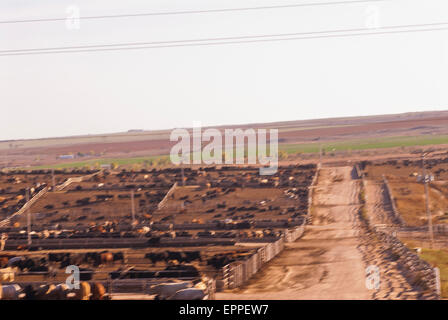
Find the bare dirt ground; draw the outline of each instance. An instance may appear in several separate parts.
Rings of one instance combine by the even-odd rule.
[[[366,185],[366,207],[369,219],[371,224],[374,225],[383,224],[389,226],[394,226],[397,222],[394,216],[390,200],[387,196],[383,183],[380,181],[368,181]]]
[[[304,237],[293,243],[287,244],[285,250],[276,258],[272,261],[244,287],[239,290],[217,294],[217,299],[369,299],[371,294],[365,285],[365,269],[362,255],[358,248],[359,243],[357,221],[355,216],[359,207],[358,195],[359,181],[351,179],[351,167],[325,168],[320,171],[314,203],[313,225],[308,227]]]
[[[286,244],[285,250],[269,263],[242,288],[231,290],[217,294],[216,299],[290,299],[294,300],[307,299],[330,299],[334,300],[353,299],[412,299],[423,298],[419,292],[409,284],[397,265],[389,258],[385,249],[375,238],[362,227],[358,215],[360,204],[359,199],[360,181],[352,178],[352,167],[321,168],[318,180],[313,208],[313,224],[307,227],[304,237],[293,243]],[[380,290],[366,288],[366,268],[369,264],[377,266],[380,271]],[[377,196],[382,193],[372,192]]]

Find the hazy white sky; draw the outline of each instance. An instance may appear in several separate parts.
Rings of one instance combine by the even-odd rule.
[[[68,54],[0,57],[0,101],[3,118],[0,139],[32,138],[125,131],[129,129],[156,129],[191,126],[195,120],[207,125],[280,121],[339,116],[362,115],[448,109],[447,31],[430,32],[240,44],[109,52],[72,53]],[[302,32],[365,27],[372,4],[380,8],[380,26],[441,22],[448,22],[448,2],[444,0],[386,0],[382,3],[341,5],[233,12],[82,21],[80,30],[68,30],[63,22],[0,24],[0,50],[100,44],[142,41],[159,41],[216,37]],[[0,5],[0,20],[65,17],[67,6],[78,5],[83,16],[187,10],[228,8],[316,2],[329,0],[216,0],[212,1],[200,0],[83,0],[77,1],[57,0],[1,0]]]

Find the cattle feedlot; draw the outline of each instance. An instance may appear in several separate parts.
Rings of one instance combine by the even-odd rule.
[[[6,282],[3,286],[3,299],[20,298],[57,299],[63,297],[74,299],[123,299],[127,298],[150,299],[176,298],[175,292],[191,287],[192,299],[214,299],[216,293],[240,287],[284,249],[285,243],[294,241],[302,235],[309,216],[310,186],[316,178],[316,164],[280,167],[277,174],[264,177],[258,176],[258,168],[210,167],[187,170],[173,169],[133,170],[85,172],[64,170],[8,171],[1,175],[3,212],[0,231],[7,236],[1,256],[2,280]],[[83,286],[72,290],[65,288],[66,268],[72,265],[78,265]],[[27,207],[26,198],[33,203]]]
[[[124,312],[126,320],[132,317],[186,320],[203,319],[289,319],[306,317],[306,307],[314,318],[329,310],[332,317],[375,315],[394,317],[386,308],[398,306],[400,319],[415,306],[431,317],[448,298],[448,0],[150,0],[0,0],[0,102],[2,119],[0,133],[0,309],[21,318],[27,310],[35,315],[94,317],[109,318],[107,313]],[[66,305],[60,313],[55,306]]]
[[[322,157],[316,163],[280,165],[275,175],[260,176],[257,166],[200,166],[188,168],[172,167],[135,170],[128,168],[87,170],[73,169],[6,169],[0,176],[2,211],[0,230],[3,236],[0,266],[2,281],[2,299],[63,299],[80,300],[229,299],[233,300],[316,299],[437,299],[445,297],[445,274],[439,275],[445,261],[439,257],[446,243],[444,174],[448,169],[448,155],[434,150],[424,161],[424,167],[435,174],[437,181],[430,184],[429,190],[433,199],[441,199],[431,205],[435,243],[431,244],[427,231],[423,204],[413,204],[411,188],[423,188],[416,178],[422,167],[421,158],[404,155],[394,160],[364,160],[356,162]],[[365,270],[377,266],[381,285],[371,290]],[[78,267],[80,288],[70,288],[67,271],[74,266]]]

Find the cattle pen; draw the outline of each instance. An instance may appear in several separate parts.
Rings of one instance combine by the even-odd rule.
[[[30,223],[21,215],[6,215],[0,231],[8,236],[0,256],[2,260],[0,270],[14,269],[5,286],[19,285],[16,297],[30,296],[23,291],[37,292],[43,287],[51,285],[59,287],[67,277],[65,267],[71,265],[79,266],[82,281],[94,288],[100,285],[108,299],[131,299],[176,298],[150,293],[155,286],[184,283],[194,293],[200,283],[203,299],[213,299],[215,292],[240,287],[283,250],[285,242],[294,242],[303,235],[309,217],[313,186],[318,176],[315,165],[280,167],[276,176],[258,177],[258,169],[250,167],[209,167],[180,171],[176,168],[155,170],[86,172],[78,177],[72,172],[7,172],[2,179],[19,180],[25,188],[0,190],[0,195],[22,194],[27,187],[35,187],[39,180],[44,181],[45,193],[31,203],[22,202],[19,211],[31,217]],[[56,176],[60,184],[48,188],[51,175]]]

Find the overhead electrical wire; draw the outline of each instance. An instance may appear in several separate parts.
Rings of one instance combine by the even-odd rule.
[[[6,50],[0,50],[0,56],[32,55],[45,54],[73,53],[107,51],[136,50],[148,49],[197,46],[206,46],[249,43],[263,42],[286,41],[311,39],[334,38],[375,35],[380,35],[437,31],[448,30],[448,22],[442,22],[438,23],[433,23],[406,25],[402,25],[379,27],[374,29],[368,28],[359,28],[319,31],[276,34],[266,34],[260,35],[194,39],[166,41],[142,42],[124,43],[93,45],[60,47],[38,48],[33,48]]]
[[[275,5],[269,6],[247,7],[234,8],[212,9],[194,10],[178,11],[156,12],[125,14],[111,15],[85,16],[81,16],[77,19],[84,20],[110,19],[123,18],[141,17],[154,16],[178,15],[195,14],[218,13],[227,12],[250,11],[256,10],[283,9],[301,7],[309,7],[322,6],[339,5],[354,4],[378,2],[386,2],[392,0],[353,0],[349,1],[318,2],[295,4]],[[36,23],[39,22],[49,22],[66,21],[67,17],[62,18],[40,18],[34,19],[12,20],[6,20],[0,21],[0,24]]]

